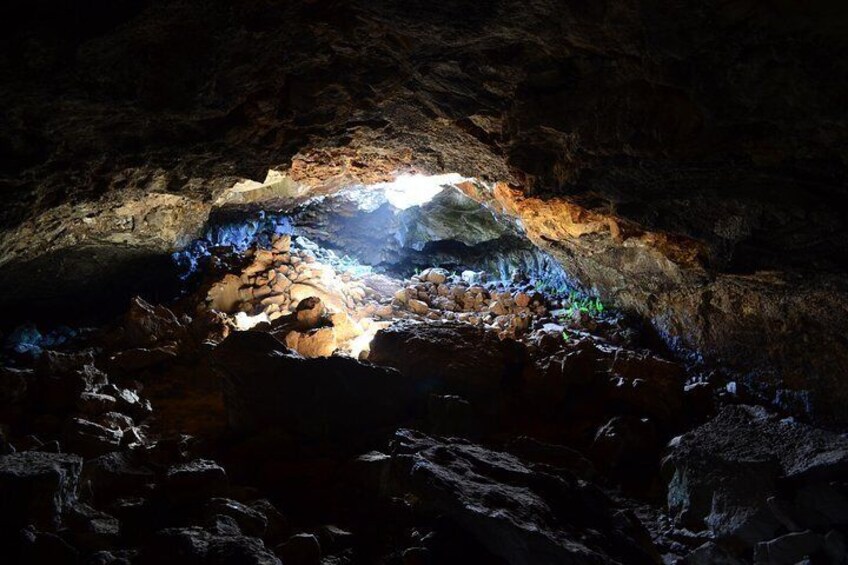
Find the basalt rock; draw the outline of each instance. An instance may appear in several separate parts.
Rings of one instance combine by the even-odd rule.
[[[671,479],[668,490],[668,509],[679,525],[695,530],[708,529],[718,538],[749,547],[772,538],[787,528],[827,528],[844,524],[847,517],[843,512],[833,512],[832,500],[845,500],[846,490],[837,483],[848,471],[848,441],[845,437],[773,415],[761,408],[746,406],[730,406],[725,408],[710,422],[674,440],[665,464]],[[813,494],[832,490],[832,497]]]
[[[369,362],[393,367],[417,382],[428,391],[445,394],[456,394],[471,401],[489,404],[503,401],[508,393],[520,387],[529,361],[524,346],[512,340],[500,340],[494,332],[460,323],[442,322],[423,323],[409,322],[400,322],[378,332],[372,342]]]
[[[413,413],[410,408],[413,398],[412,381],[395,370],[364,364],[349,358],[335,357],[306,359],[291,351],[269,334],[248,331],[231,334],[212,354],[222,375],[229,422],[232,429],[261,431],[270,427],[280,429],[306,440],[341,441],[348,439],[360,439],[380,429],[402,422]]]
[[[77,492],[82,464],[82,460],[78,455],[37,452],[37,451],[0,456],[0,506],[0,524],[5,533],[13,531],[30,524],[49,531],[57,529],[62,524],[62,515],[77,499]]]
[[[572,474],[537,471],[513,455],[494,451],[467,442],[430,437],[411,430],[400,430],[396,433],[383,485],[383,494],[389,496],[414,495],[416,511],[448,517],[461,530],[481,543],[488,551],[512,564],[579,563],[605,563],[618,561],[632,563],[658,563],[658,557],[637,520],[616,509],[613,503],[596,488],[575,478]]]

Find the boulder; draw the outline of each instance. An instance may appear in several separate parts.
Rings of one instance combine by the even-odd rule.
[[[226,490],[228,483],[226,472],[222,467],[213,461],[201,459],[197,459],[190,462],[173,466],[166,471],[163,484],[163,490],[171,497],[182,499],[196,500],[222,494]]]
[[[425,392],[459,395],[475,405],[487,405],[502,400],[522,383],[522,373],[528,364],[525,346],[511,340],[500,340],[494,333],[460,322],[422,323],[403,321],[377,332],[371,344],[371,350],[368,358],[371,363],[397,368],[401,373],[414,379]]]
[[[217,535],[199,527],[173,528],[160,531],[141,549],[137,563],[142,565],[228,565],[236,563],[246,565],[281,565],[281,561],[270,551],[266,548],[260,539],[237,535]]]
[[[93,422],[79,418],[72,418],[65,426],[64,435],[65,443],[70,451],[78,453],[86,457],[96,457],[119,449],[123,432],[117,429],[109,428]]]
[[[788,519],[801,527],[822,526],[821,517],[829,515],[830,507],[827,497],[798,497],[813,486],[826,484],[845,476],[848,471],[848,438],[771,414],[762,408],[741,405],[724,407],[713,420],[672,441],[664,466],[670,480],[668,492],[668,508],[677,524],[695,530],[709,529],[716,537],[749,547],[774,537]],[[780,506],[780,513],[771,509]]]
[[[120,497],[141,496],[149,492],[156,479],[155,471],[145,463],[139,453],[134,451],[123,451],[110,453],[86,461],[83,467],[81,480],[98,504]]]
[[[418,511],[448,519],[466,535],[473,537],[487,550],[510,564],[522,565],[611,563],[657,563],[659,557],[637,519],[616,511],[613,503],[597,489],[567,473],[552,473],[537,471],[511,454],[493,451],[461,440],[433,438],[411,430],[400,430],[396,433],[381,494],[413,500]]]
[[[131,347],[151,347],[165,342],[178,341],[185,336],[186,331],[173,313],[167,308],[160,305],[154,306],[136,296],[131,302],[130,307],[124,319],[124,338]]]
[[[329,357],[337,349],[338,345],[334,328],[328,326],[305,331],[291,331],[285,335],[285,342],[287,346],[301,355],[307,358]]]
[[[63,512],[76,501],[82,460],[78,455],[38,452],[34,451],[0,456],[0,529],[17,529],[32,523],[40,529],[55,530],[61,525]]]
[[[410,416],[413,393],[411,381],[393,369],[376,367],[343,357],[306,359],[288,349],[271,335],[259,332],[235,332],[213,351],[215,367],[223,377],[226,406],[230,427],[239,430],[263,430],[270,426],[278,427],[303,438],[329,440],[358,439],[376,430],[395,425]]]

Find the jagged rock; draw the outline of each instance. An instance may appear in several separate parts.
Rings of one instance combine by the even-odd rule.
[[[396,424],[409,416],[412,391],[411,381],[392,369],[373,367],[348,358],[337,357],[306,359],[294,354],[272,336],[257,332],[238,332],[228,337],[212,354],[223,377],[229,423],[233,428],[241,430],[262,430],[267,426],[278,426],[304,438],[329,439],[355,438],[372,433],[377,429]]]
[[[524,346],[511,340],[500,340],[491,332],[462,323],[454,322],[419,323],[401,322],[377,332],[372,342],[368,361],[381,365],[393,367],[419,382],[433,392],[459,395],[481,408],[499,400],[522,383],[522,374],[528,361]]]
[[[64,439],[70,451],[80,454],[88,458],[102,455],[119,449],[123,433],[119,430],[105,427],[90,421],[79,418],[73,418],[67,424],[64,431]]]
[[[111,357],[109,361],[109,365],[116,370],[126,372],[135,372],[147,369],[177,358],[177,353],[173,347],[157,347],[155,348],[135,348],[118,352]]]
[[[822,536],[808,530],[801,532],[793,532],[767,542],[758,543],[754,549],[754,562],[758,565],[793,565],[800,562],[806,557],[812,557],[821,549],[823,542]]]
[[[792,519],[804,526],[804,515],[810,512],[809,506],[797,512],[792,506],[792,491],[843,477],[848,469],[848,438],[789,420],[782,420],[759,407],[729,406],[723,409],[715,419],[673,441],[665,465],[671,480],[668,492],[668,508],[677,523],[695,530],[709,528],[717,537],[731,539],[748,546],[773,538],[782,526],[778,516],[769,508],[768,500],[780,491],[781,496],[789,495],[787,502]],[[816,505],[815,499],[804,499],[808,505]]]
[[[96,416],[113,410],[117,404],[117,400],[113,397],[109,395],[89,392],[83,392],[80,396],[77,402],[77,407],[84,415],[91,416]]]
[[[706,542],[688,554],[682,562],[686,565],[744,565],[745,561],[735,556],[730,552],[713,542]]]
[[[297,565],[319,565],[321,562],[321,546],[316,536],[312,534],[302,533],[291,537],[285,542],[275,548],[275,553],[280,557],[284,564]]]
[[[235,563],[247,565],[282,565],[281,561],[265,547],[262,541],[256,538],[241,536],[225,536],[213,534],[199,527],[165,529],[159,532],[141,550],[138,561],[142,565],[227,565]]]
[[[177,341],[183,338],[186,332],[174,314],[167,308],[160,305],[154,306],[136,296],[131,302],[130,307],[125,317],[124,322],[125,339],[133,347],[152,347],[162,343]]]
[[[198,459],[184,464],[177,465],[168,469],[164,477],[163,488],[172,498],[195,500],[223,494],[227,488],[228,480],[225,470],[218,464],[210,460]]]
[[[520,436],[510,441],[505,447],[506,451],[525,461],[547,465],[555,469],[564,469],[575,474],[579,478],[587,480],[592,479],[596,474],[593,463],[582,454],[574,449],[564,446],[545,443],[527,436]]]
[[[75,547],[83,549],[89,552],[114,548],[119,539],[120,529],[119,521],[111,515],[99,511],[84,503],[75,503],[66,514],[69,533]]]
[[[28,380],[32,378],[32,371],[26,370],[22,370],[6,367],[0,367],[0,407],[4,407],[22,401],[27,394]]]
[[[82,460],[78,455],[35,452],[26,452],[0,456],[0,524],[1,528],[17,529],[31,523],[42,529],[54,530],[60,526],[63,512],[69,508],[76,500],[80,474],[82,466]]]
[[[119,497],[140,496],[148,493],[152,484],[156,481],[156,475],[153,469],[146,465],[139,453],[132,451],[124,451],[110,453],[86,461],[83,467],[82,480],[97,502],[109,501]]]
[[[464,441],[433,438],[411,430],[399,430],[396,434],[382,492],[384,496],[414,495],[418,511],[447,517],[466,534],[472,536],[490,552],[512,564],[608,563],[613,560],[630,563],[658,563],[658,556],[638,521],[616,511],[611,501],[596,489],[566,474],[551,474],[534,470],[512,455],[493,451]]]
[[[36,565],[41,564],[69,565],[78,563],[79,557],[79,551],[59,536],[53,533],[40,531],[33,527],[28,527],[21,532],[22,544],[20,551],[20,563]]]
[[[225,515],[235,520],[241,532],[249,536],[262,538],[265,534],[268,524],[268,518],[261,512],[237,501],[225,498],[213,498],[204,506],[204,512],[211,514]]]

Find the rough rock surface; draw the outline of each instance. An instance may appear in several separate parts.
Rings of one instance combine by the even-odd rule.
[[[38,452],[34,451],[0,456],[0,507],[0,527],[8,534],[7,528],[20,528],[30,524],[49,530],[58,529],[62,522],[62,515],[77,499],[77,491],[82,464],[82,459],[76,455]]]
[[[671,478],[668,490],[668,509],[679,525],[695,530],[709,529],[717,539],[749,547],[773,538],[786,529],[817,528],[848,522],[848,493],[843,480],[848,472],[848,438],[772,415],[761,407],[727,406],[710,422],[672,441],[670,453],[665,463]]]
[[[409,417],[412,398],[411,381],[395,370],[367,365],[352,359],[339,357],[305,359],[288,349],[271,335],[257,332],[237,332],[226,339],[214,352],[215,360],[222,373],[229,421],[233,429],[261,431],[268,426],[276,426],[288,433],[307,438],[340,441],[346,439],[358,439],[383,427],[397,424]]]
[[[474,444],[431,437],[411,430],[400,430],[396,433],[384,486],[384,495],[413,494],[421,510],[449,517],[460,529],[474,537],[489,551],[509,563],[519,565],[565,563],[657,563],[657,558],[650,542],[645,540],[639,522],[620,511],[598,490],[567,473],[549,473],[536,470],[513,455],[492,451]]]

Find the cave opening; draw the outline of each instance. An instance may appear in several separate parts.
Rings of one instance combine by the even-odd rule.
[[[500,339],[521,339],[536,329],[566,340],[571,333],[606,327],[610,338],[619,341],[626,332],[624,324],[600,300],[578,291],[557,261],[530,241],[518,220],[466,194],[488,189],[482,182],[455,174],[398,174],[392,181],[343,187],[328,194],[281,202],[277,200],[222,206],[211,213],[203,236],[173,255],[188,294],[196,301],[192,315],[209,312],[222,317],[233,331],[266,329],[307,358],[340,354],[366,359],[370,343],[377,332],[400,320],[463,322],[496,332]]]

